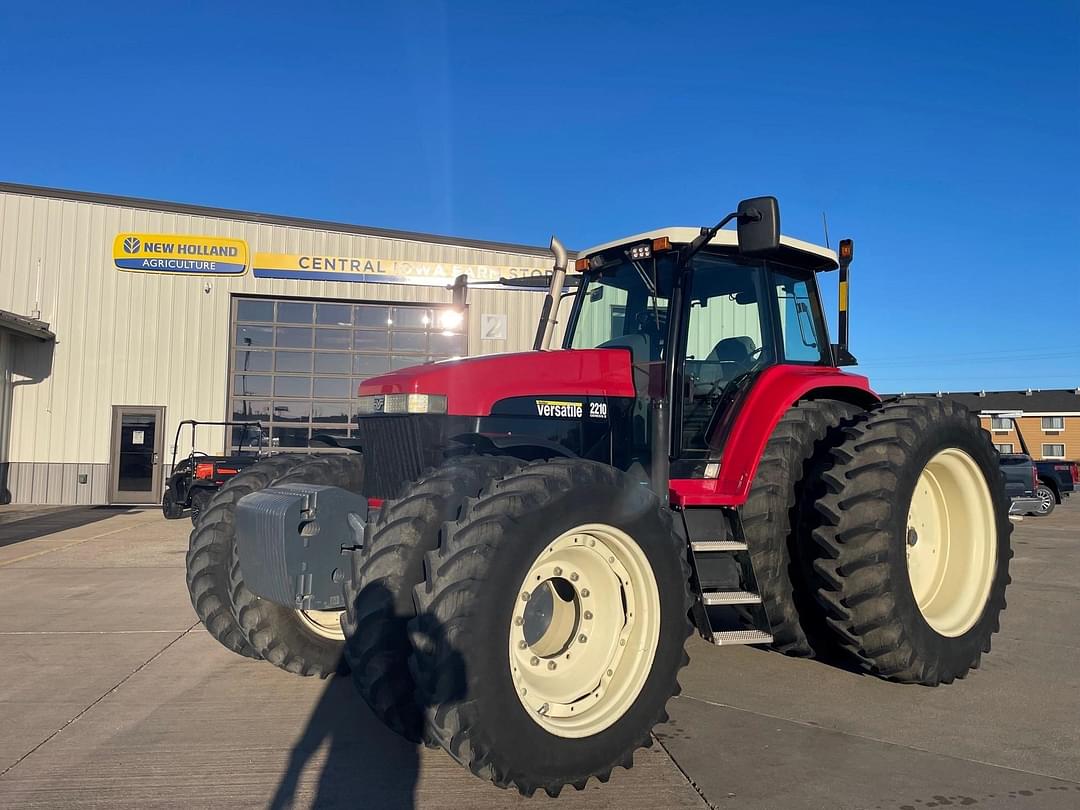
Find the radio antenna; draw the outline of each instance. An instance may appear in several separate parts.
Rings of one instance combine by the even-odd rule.
[[[831,249],[827,219],[826,213],[823,209],[822,215],[825,243],[826,249]]]

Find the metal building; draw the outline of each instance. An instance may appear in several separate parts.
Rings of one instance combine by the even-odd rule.
[[[307,447],[312,432],[348,435],[353,417],[352,400],[359,380],[391,369],[454,356],[530,349],[543,296],[498,285],[498,278],[546,274],[553,263],[547,249],[77,192],[0,183],[0,502],[66,504],[157,503],[174,448],[174,437],[180,420],[257,420],[264,426],[271,449]],[[245,440],[222,428],[200,429],[197,450],[220,454],[229,442]],[[468,305],[464,315],[453,309],[449,285],[462,272],[470,278]],[[180,458],[192,451],[185,434],[175,449]]]

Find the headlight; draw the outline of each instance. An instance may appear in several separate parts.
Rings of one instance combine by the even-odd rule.
[[[446,395],[410,394],[397,393],[393,394],[360,396],[357,401],[357,413],[362,416],[369,415],[394,414],[443,414],[447,412],[447,399]]]

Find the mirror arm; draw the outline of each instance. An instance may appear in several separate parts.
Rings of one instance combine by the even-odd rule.
[[[715,225],[710,228],[702,227],[698,236],[684,248],[675,269],[680,269],[688,263],[690,259],[710,242],[723,227],[733,220],[740,217],[747,221],[759,221],[762,216],[760,211],[753,209],[741,215],[737,212],[731,212]]]
[[[738,212],[732,212],[727,215],[713,227],[709,228],[702,227],[699,234],[681,253],[677,267],[680,268],[686,265],[690,259],[714,238],[717,232],[727,224],[738,216]]]

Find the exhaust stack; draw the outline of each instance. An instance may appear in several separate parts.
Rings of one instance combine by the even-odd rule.
[[[554,255],[554,262],[550,287],[544,301],[533,346],[533,350],[548,350],[555,329],[558,306],[564,283],[568,260],[566,248],[553,234],[551,238],[549,248]]]

